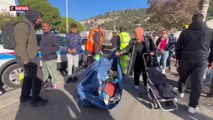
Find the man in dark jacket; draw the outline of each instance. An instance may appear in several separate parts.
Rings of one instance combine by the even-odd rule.
[[[43,22],[42,25],[42,29],[44,33],[40,44],[40,49],[42,53],[42,66],[43,78],[46,82],[47,81],[50,74],[51,78],[51,82],[53,84],[49,86],[45,89],[49,90],[53,90],[57,88],[56,81],[59,79],[57,69],[57,55],[56,53],[59,49],[58,41],[56,36],[50,31],[51,29],[50,24],[47,22]]]
[[[127,74],[131,74],[133,69],[134,69],[134,74],[135,88],[138,89],[139,89],[139,78],[142,70],[144,86],[147,86],[147,77],[145,68],[145,64],[143,63],[147,62],[143,60],[143,54],[145,53],[149,53],[154,56],[155,46],[151,38],[147,36],[144,36],[144,34],[138,35],[135,34],[135,36],[139,36],[143,36],[140,40],[139,37],[135,37],[135,39],[131,40],[128,46],[121,51],[116,53],[117,56],[125,55],[129,53],[132,53],[131,61],[129,67],[130,67],[127,73]]]
[[[177,62],[176,62],[179,67],[179,76],[180,74],[179,83],[179,92],[182,94],[184,91],[183,86],[184,88],[187,79],[190,74],[191,74],[191,93],[189,99],[189,107],[188,111],[191,113],[195,113],[195,108],[197,107],[199,99],[201,92],[201,85],[205,71],[209,62],[209,67],[213,66],[213,36],[213,31],[207,27],[206,23],[203,22],[203,20],[204,16],[200,13],[194,15],[192,19],[192,23],[189,26],[188,30],[185,30],[181,33],[176,45],[175,51],[176,53]]]
[[[38,64],[35,60],[37,56],[37,42],[34,27],[39,24],[41,20],[41,16],[40,13],[33,9],[30,9],[30,10],[26,12],[26,19],[24,19],[24,22],[19,22],[15,27],[14,32],[16,44],[15,49],[15,53],[17,62],[23,67],[24,71],[24,79],[22,84],[22,88],[20,100],[21,103],[27,101],[31,98],[30,94],[32,89],[32,100],[31,104],[35,106],[41,106],[46,104],[48,100],[43,99],[39,96],[41,88],[42,80],[43,79],[42,72]]]

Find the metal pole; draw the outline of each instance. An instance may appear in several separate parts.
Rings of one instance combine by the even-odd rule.
[[[66,0],[66,33],[68,33],[68,17],[69,19],[68,14],[68,0]]]

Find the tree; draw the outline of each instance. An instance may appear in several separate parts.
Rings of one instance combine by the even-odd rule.
[[[211,0],[200,0],[199,7],[199,8],[201,12],[204,16],[204,21],[206,21],[207,14],[210,3]]]
[[[14,23],[18,22],[21,18],[22,17],[17,17],[11,14],[9,14],[11,13],[3,10],[0,15],[0,31],[4,25],[8,23]]]
[[[50,23],[52,28],[59,31],[60,32],[66,33],[66,21],[65,17],[61,17],[59,14],[59,10],[56,8],[50,5],[50,3],[48,3],[48,0],[19,0],[20,5],[29,5],[31,9],[32,8],[37,9],[42,15],[42,21],[46,21]],[[79,28],[78,30],[80,31],[84,30],[83,29],[82,25],[81,25],[77,22],[71,18],[68,19],[70,25],[70,23],[74,23],[78,24]]]
[[[149,0],[148,3],[150,6],[150,7],[147,12],[151,14],[151,19],[149,20],[153,23],[159,23],[167,29],[176,28],[182,28],[185,24],[189,24],[191,20],[192,15],[198,11],[198,5],[199,1],[197,0]]]

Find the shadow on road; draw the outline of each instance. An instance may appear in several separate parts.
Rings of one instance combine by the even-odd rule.
[[[94,106],[92,107],[85,107],[79,106],[79,110],[80,108],[81,114],[79,118],[78,116],[78,120],[114,120],[114,119],[110,114],[109,110],[102,109]],[[79,82],[66,84],[64,85],[64,89],[74,97],[75,97],[75,89],[77,85],[80,81],[77,81]]]
[[[38,107],[32,107],[30,103],[31,102],[20,104],[19,108],[17,112],[15,120],[114,120],[110,114],[108,110],[105,110],[94,107],[86,108],[79,107],[74,100],[74,91],[77,84],[78,83],[72,83],[64,85],[65,91],[60,90],[56,90],[49,92],[43,92],[42,95],[43,96],[49,100],[48,104],[46,106]]]
[[[149,103],[152,101],[148,98],[147,94],[146,89],[143,85],[140,85],[140,89],[138,90],[137,91],[134,87],[134,82],[133,78],[126,76],[124,80],[124,90],[125,90],[131,94],[136,99],[142,104],[146,107],[150,109],[151,109],[151,107]],[[201,113],[192,114],[188,113],[188,107],[185,105],[183,105],[179,103],[177,103],[178,105],[178,110],[177,110],[170,112],[177,116],[185,120],[211,120],[213,119]],[[174,86],[178,85],[177,84],[177,82],[173,80],[169,80],[169,83]],[[153,111],[155,111],[154,108]]]

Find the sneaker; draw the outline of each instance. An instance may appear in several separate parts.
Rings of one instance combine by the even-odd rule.
[[[46,105],[48,101],[47,99],[44,99],[40,97],[38,100],[34,101],[31,102],[31,105],[37,107]]]
[[[180,97],[183,98],[184,97],[184,93],[180,93]]]
[[[0,91],[0,95],[4,94],[2,93],[4,92]]]
[[[162,74],[165,74],[166,73],[165,69],[162,69]]]
[[[20,97],[20,103],[23,103],[31,100],[33,98],[30,96],[26,97],[27,98]]]
[[[135,89],[139,90],[137,89],[139,89],[139,85],[135,85]]]
[[[188,110],[189,113],[195,114],[196,113],[196,109],[192,107],[189,107]]]
[[[45,89],[48,91],[54,90],[57,89],[57,86],[58,85],[54,84],[49,86]]]

